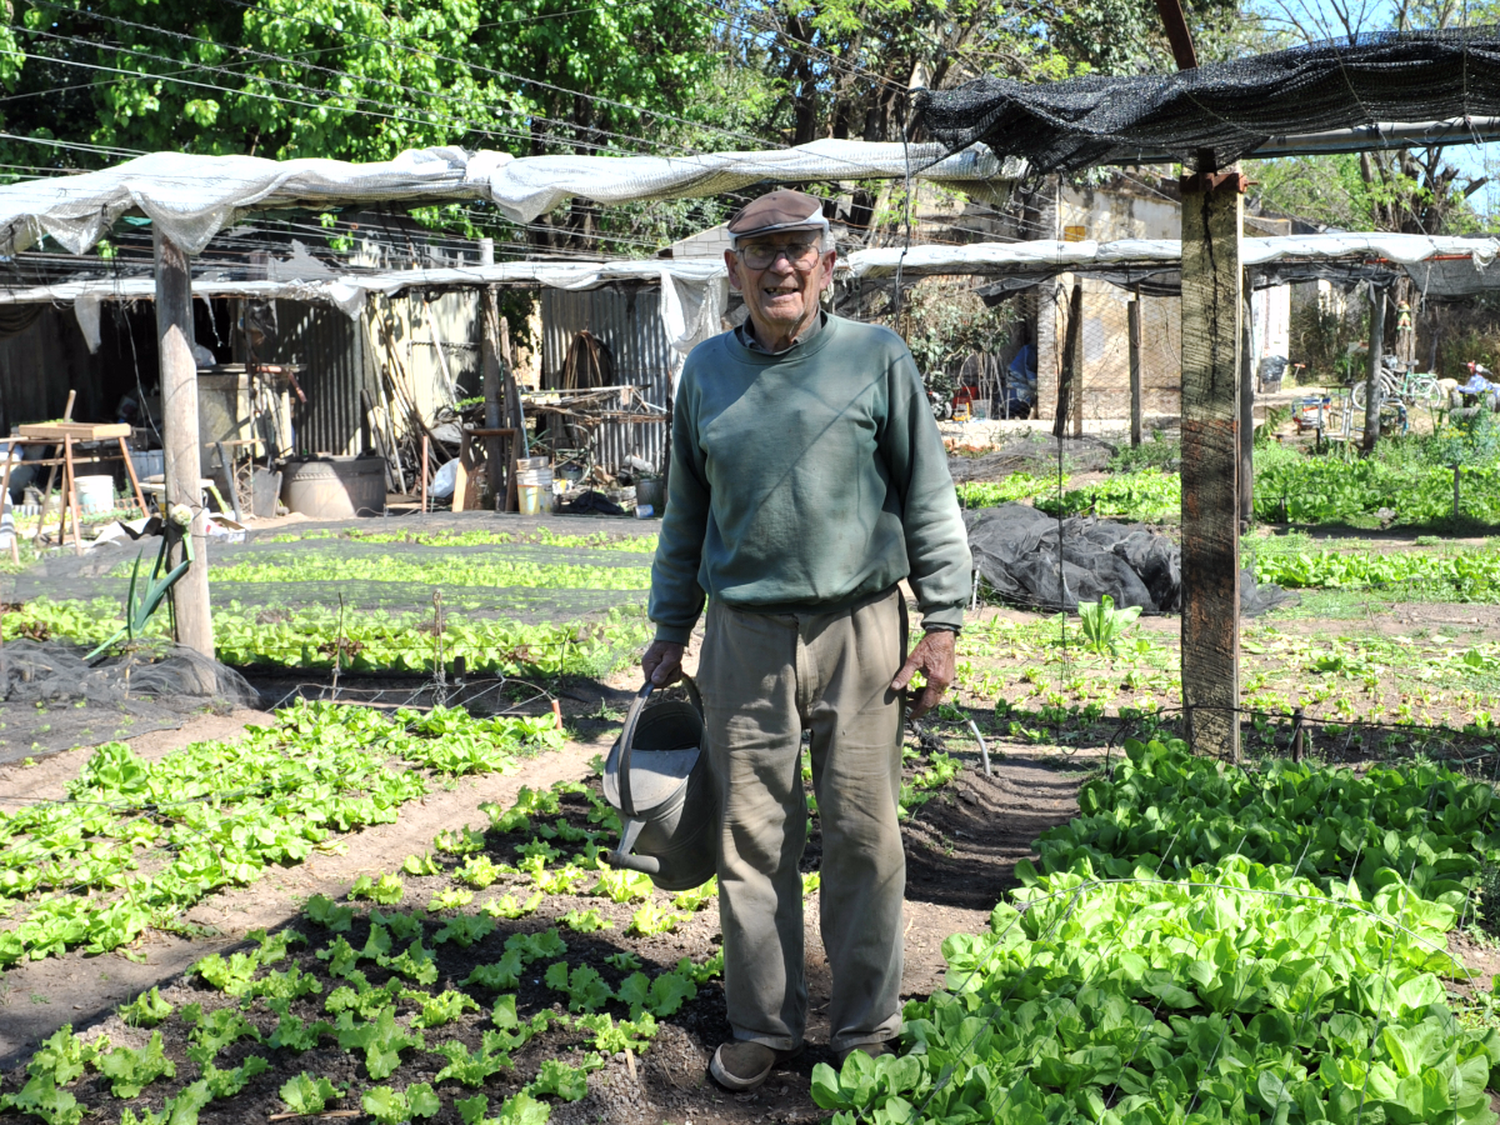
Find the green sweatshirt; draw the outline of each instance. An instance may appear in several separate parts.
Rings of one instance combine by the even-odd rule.
[[[909,578],[928,627],[959,628],[970,589],[971,557],[943,446],[913,360],[900,337],[886,329],[830,316],[824,330],[778,356],[748,349],[729,332],[697,346],[687,359],[675,401],[669,493],[653,568],[649,613],[658,639],[686,643],[704,604],[704,593],[739,609],[769,613],[838,611]]]

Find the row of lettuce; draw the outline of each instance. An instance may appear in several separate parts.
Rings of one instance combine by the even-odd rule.
[[[1356,772],[1283,762],[1248,772],[1193,757],[1182,743],[1130,743],[1111,775],[1083,786],[1080,817],[1041,836],[1038,863],[1020,865],[1021,887],[995,909],[988,932],[949,937],[947,989],[907,1005],[903,1057],[815,1070],[813,1094],[839,1125],[868,1122],[1196,1125],[1203,1123],[1366,1122],[1489,1125],[1498,1119],[1489,1106],[1500,1075],[1500,1033],[1489,979],[1475,979],[1448,951],[1449,934],[1491,908],[1479,895],[1482,872],[1500,857],[1500,826],[1493,787],[1427,765]]]
[[[300,863],[319,850],[338,847],[337,834],[396,820],[400,807],[427,794],[437,778],[513,769],[523,756],[563,744],[552,716],[474,718],[459,708],[393,712],[301,702],[279,712],[273,725],[249,727],[240,741],[195,743],[147,763],[122,742],[95,748],[67,789],[67,800],[34,803],[0,816],[0,902],[9,918],[0,932],[0,968],[80,949],[98,955],[131,944],[147,929],[178,930],[182,915],[214,891],[255,883],[274,867]],[[148,852],[164,858],[142,867]]]
[[[1253,494],[1255,520],[1273,524],[1420,527],[1449,525],[1454,518],[1455,470],[1441,467],[1407,468],[1376,460],[1349,460],[1327,457],[1277,461],[1256,472]],[[1011,502],[1026,502],[1051,515],[1067,516],[1085,514],[1133,522],[1177,523],[1181,514],[1181,478],[1179,473],[1145,470],[1114,475],[1095,483],[1074,485],[1067,474],[1049,476],[1017,473],[997,482],[966,482],[956,485],[961,503],[969,509]],[[1458,469],[1459,516],[1473,523],[1500,526],[1500,468],[1462,468]]]

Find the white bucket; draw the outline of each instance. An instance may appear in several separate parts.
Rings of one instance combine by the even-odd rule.
[[[551,512],[553,508],[553,480],[550,462],[547,458],[525,458],[516,460],[516,478],[519,510],[522,514],[535,515]]]
[[[79,476],[75,482],[77,500],[81,514],[98,514],[110,512],[114,507],[114,479],[108,475]]]
[[[543,514],[552,510],[552,492],[550,482],[547,486],[518,484],[518,506],[522,514],[533,515]]]

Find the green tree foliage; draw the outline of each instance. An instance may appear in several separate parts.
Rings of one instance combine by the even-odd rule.
[[[58,148],[46,162],[60,170],[108,165],[120,150],[247,153],[280,159],[310,156],[379,161],[414,146],[451,144],[502,149],[518,155],[649,148],[659,115],[681,114],[714,66],[706,15],[683,0],[637,0],[585,8],[570,0],[395,0],[229,0],[209,6],[180,0],[21,0],[6,32],[20,46],[12,53],[0,36],[0,79],[8,96],[0,112],[4,131],[26,137],[55,138],[84,148]],[[8,141],[6,161],[21,166],[38,164],[46,146]]]

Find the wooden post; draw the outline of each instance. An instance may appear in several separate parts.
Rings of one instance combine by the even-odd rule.
[[[495,286],[486,286],[483,292],[483,308],[482,365],[485,406],[484,429],[497,430],[508,424],[503,420],[504,386],[499,348],[499,312]],[[485,437],[485,453],[489,493],[497,510],[505,511],[506,482],[508,475],[500,437]]]
[[[1071,293],[1060,377],[1059,381],[1053,435],[1060,439],[1066,435],[1069,412],[1075,401],[1074,384],[1079,375],[1081,343],[1082,301],[1082,283],[1075,282]]]
[[[1254,371],[1256,360],[1254,353],[1253,315],[1249,288],[1245,285],[1242,315],[1239,403],[1239,460],[1237,482],[1238,519],[1241,535],[1247,531],[1253,516],[1253,449],[1254,427],[1253,417],[1255,388]]]
[[[190,271],[188,255],[164,236],[159,226],[153,225],[164,449],[167,520],[171,565],[176,565],[184,557],[180,531],[170,517],[174,505],[185,505],[193,514],[187,533],[191,536],[195,561],[172,589],[178,643],[211,658],[215,652],[208,581],[207,512],[201,500],[197,369],[193,354],[193,315]]]
[[[1239,530],[1237,514],[1240,319],[1242,314],[1240,245],[1245,178],[1235,170],[1227,174],[1202,173],[1183,178],[1182,235],[1182,609],[1181,666],[1183,699],[1188,737],[1196,751],[1238,761],[1240,753],[1239,692]]]
[[[1138,447],[1142,444],[1143,414],[1141,354],[1141,313],[1139,295],[1133,295],[1127,305],[1131,446]]]
[[[1367,452],[1373,451],[1379,436],[1382,393],[1380,377],[1382,366],[1386,303],[1386,292],[1372,286],[1371,295],[1372,305],[1369,350],[1369,367],[1366,386],[1366,399],[1363,449]]]

